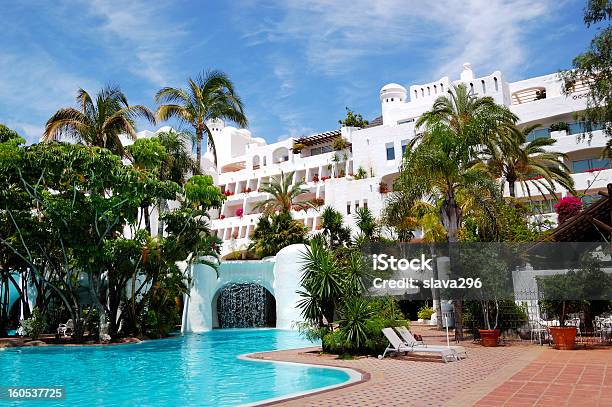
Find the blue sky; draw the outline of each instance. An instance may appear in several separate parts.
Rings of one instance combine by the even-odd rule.
[[[509,81],[553,72],[569,67],[573,57],[586,48],[594,33],[581,24],[584,1],[472,0],[439,0],[435,2],[402,0],[233,1],[229,2],[193,1],[57,1],[4,2],[0,16],[0,121],[17,130],[31,142],[37,141],[48,118],[60,107],[73,106],[77,88],[82,87],[93,93],[107,82],[120,85],[131,104],[145,104],[154,110],[153,95],[162,86],[183,86],[187,77],[207,69],[219,69],[229,74],[245,104],[252,134],[273,142],[289,136],[299,136],[336,128],[346,105],[370,119],[379,115],[378,91],[385,83],[396,82],[406,85],[427,82],[446,76],[457,80],[463,62],[471,62],[476,75],[485,75],[497,69],[502,70]],[[142,122],[139,130],[153,127]]]

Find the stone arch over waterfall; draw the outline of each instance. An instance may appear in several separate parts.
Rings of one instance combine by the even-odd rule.
[[[190,295],[185,296],[182,325],[182,332],[204,332],[219,326],[219,313],[217,308],[220,294],[229,287],[244,286],[261,286],[274,298],[276,327],[283,329],[292,329],[295,322],[301,321],[300,313],[297,304],[299,297],[297,291],[301,289],[301,266],[298,260],[306,248],[303,244],[286,246],[276,256],[256,261],[227,261],[221,263],[218,274],[211,268],[203,264],[194,264],[189,271],[192,281],[190,289]]]

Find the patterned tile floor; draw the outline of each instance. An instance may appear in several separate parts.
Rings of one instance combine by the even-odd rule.
[[[612,406],[612,348],[606,349],[597,349],[565,351],[548,350],[531,363],[477,402],[476,406],[586,406]]]
[[[445,364],[437,357],[426,356],[401,356],[379,360],[374,357],[365,357],[352,360],[339,360],[330,355],[321,355],[318,348],[262,353],[254,356],[258,358],[355,368],[364,375],[364,380],[352,385],[312,395],[275,403],[284,406],[413,406],[507,406],[591,406],[612,407],[612,347],[584,350],[560,351],[544,346],[514,343],[494,348],[487,348],[467,342],[462,345],[468,349],[469,359]],[[445,343],[443,334],[423,326],[413,326],[416,332],[422,334],[428,343]]]

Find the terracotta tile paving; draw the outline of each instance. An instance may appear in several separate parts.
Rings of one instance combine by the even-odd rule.
[[[379,360],[374,357],[365,357],[352,360],[339,360],[330,355],[319,355],[320,348],[314,348],[256,354],[257,358],[354,368],[362,374],[362,381],[332,390],[274,403],[274,405],[291,406],[477,406],[531,407],[536,406],[589,406],[612,407],[612,347],[585,350],[559,351],[546,347],[518,343],[494,348],[486,348],[467,342],[461,344],[468,349],[469,359],[443,364],[439,358],[426,356],[400,356]],[[445,343],[443,334],[424,327],[414,327],[416,332],[422,334],[428,343]]]
[[[259,358],[344,367],[356,369],[366,376],[361,382],[341,388],[277,403],[274,405],[293,406],[461,406],[472,405],[486,394],[489,400],[501,402],[503,398],[512,396],[518,390],[519,383],[505,381],[522,371],[548,349],[532,345],[511,345],[495,348],[486,348],[468,343],[463,343],[468,350],[469,358],[458,362],[443,363],[439,357],[419,356],[400,356],[379,360],[375,357],[359,358],[352,360],[339,360],[330,355],[320,355],[317,348],[261,353],[255,356]],[[526,399],[526,393],[521,393],[522,397],[517,397],[515,402],[519,405],[538,396],[542,389],[530,386],[527,390],[532,394],[531,399]],[[489,396],[488,393],[502,383],[504,390]],[[425,339],[430,343],[441,342],[441,338],[429,338]],[[539,372],[532,368],[534,375]]]
[[[612,407],[612,348],[566,351],[559,351],[548,348],[527,366],[491,391],[477,402],[475,406],[591,406]]]

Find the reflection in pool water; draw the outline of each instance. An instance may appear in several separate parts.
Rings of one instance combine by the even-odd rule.
[[[175,405],[222,406],[238,405],[342,383],[349,379],[349,375],[342,371],[306,366],[255,362],[236,359],[238,355],[257,351],[298,348],[313,345],[294,332],[272,329],[240,329],[236,330],[215,330],[207,333],[126,345],[76,347],[9,348],[0,353],[0,376],[3,386],[65,386],[66,399],[57,404],[48,401],[34,403],[49,406],[56,405],[119,406],[171,406]],[[28,405],[23,401],[16,405]]]

